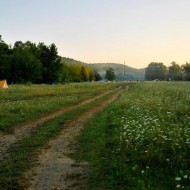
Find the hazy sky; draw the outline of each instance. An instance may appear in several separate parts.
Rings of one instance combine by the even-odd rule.
[[[141,68],[146,67],[151,61],[160,62],[169,65],[172,61],[176,61],[180,65],[190,61],[190,0],[0,0],[0,33],[5,42],[13,45],[15,41],[20,41],[44,42],[48,45],[55,43],[61,56],[73,58],[88,63],[106,63],[110,62],[119,63],[125,63],[129,66],[136,68]]]

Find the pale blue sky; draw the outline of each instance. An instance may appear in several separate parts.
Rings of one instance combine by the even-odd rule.
[[[34,42],[44,42],[48,45],[52,43],[55,43],[61,56],[69,57],[89,63],[99,63],[106,62],[125,63],[130,66],[136,68],[141,68],[145,67],[152,61],[162,62],[168,65],[174,60],[180,65],[190,61],[190,16],[189,12],[190,8],[190,0],[0,0],[0,33],[5,42],[13,45],[15,41],[20,40],[24,42],[28,40]]]

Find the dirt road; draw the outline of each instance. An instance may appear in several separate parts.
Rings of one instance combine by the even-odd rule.
[[[75,119],[64,124],[64,128],[56,138],[49,141],[47,145],[43,149],[38,157],[34,167],[23,175],[22,181],[20,181],[21,186],[25,189],[32,190],[76,190],[81,188],[85,189],[85,185],[88,181],[88,163],[78,163],[68,156],[75,151],[75,146],[77,143],[76,137],[79,135],[81,130],[88,121],[104,108],[118,97],[120,91],[113,94],[113,96],[99,105],[85,113],[80,115],[81,116]]]
[[[31,134],[32,130],[39,125],[40,125],[48,121],[49,120],[54,118],[71,110],[87,104],[109,93],[115,90],[109,90],[95,97],[82,102],[74,106],[71,106],[67,108],[64,108],[60,110],[50,114],[42,117],[36,120],[27,122],[22,124],[20,124],[14,128],[14,130],[13,134],[3,134],[5,135],[0,134],[0,161],[9,157],[9,149],[14,146],[15,146],[16,143],[21,140],[25,137]]]

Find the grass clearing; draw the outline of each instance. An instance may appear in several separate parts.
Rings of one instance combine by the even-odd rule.
[[[156,190],[165,189],[169,190],[178,189],[190,190],[190,162],[189,158],[190,152],[190,83],[184,82],[160,82],[156,83],[150,82],[148,83],[141,83],[130,86],[129,90],[123,93],[118,100],[111,105],[102,113],[92,120],[84,130],[80,138],[80,147],[76,155],[79,160],[87,160],[91,165],[92,171],[90,175],[91,181],[89,185],[89,189],[106,189],[113,190],[117,189],[142,190]]]

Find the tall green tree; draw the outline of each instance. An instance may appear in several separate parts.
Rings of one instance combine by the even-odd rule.
[[[99,81],[103,79],[102,78],[100,74],[96,71],[94,69],[93,73],[94,71],[94,75],[95,81]]]
[[[24,43],[21,41],[16,41],[14,44],[13,48],[13,52],[11,60],[11,81],[15,83],[23,83],[27,82],[38,83],[42,82],[42,65],[40,61],[37,57],[37,46],[33,43],[29,41],[28,41]]]
[[[170,80],[178,80],[176,81],[181,80],[182,80],[182,70],[180,66],[174,62],[172,62],[169,68],[169,72],[168,76]]]
[[[190,63],[186,63],[185,65],[182,65],[182,68],[184,72],[184,79],[188,81],[190,81]]]
[[[2,80],[6,79],[8,82],[9,84],[11,81],[11,65],[10,58],[11,60],[11,55],[5,54],[4,55],[0,54],[0,80]]]
[[[10,54],[10,50],[11,51],[8,45],[2,41],[1,43],[0,41],[0,55],[9,54]]]
[[[95,79],[95,74],[93,70],[89,68],[89,81],[94,81]]]
[[[116,75],[113,69],[112,68],[108,68],[106,71],[105,78],[109,81],[114,81],[116,79]]]
[[[13,50],[15,51],[20,50],[25,48],[25,46],[23,42],[21,41],[17,41],[14,43]]]
[[[37,47],[38,49],[38,59],[41,61],[42,65],[42,79],[44,83],[59,82],[61,81],[59,81],[61,78],[61,71],[62,69],[61,58],[62,57],[58,56],[58,52],[56,47],[55,44],[51,44],[50,46],[47,46],[43,43],[39,43]]]
[[[166,80],[168,76],[168,71],[166,66],[162,63],[153,62],[149,64],[145,71],[145,79],[148,80],[153,80],[157,79],[162,80]]]
[[[72,74],[71,69],[67,64],[63,63],[62,62],[61,76],[62,74],[61,81],[62,82],[72,82],[73,78],[72,79]]]
[[[15,51],[12,56],[11,59],[11,82],[16,83],[24,83],[26,82],[39,83],[41,82],[42,72],[42,65],[41,63],[29,50],[25,49],[20,49],[19,51]]]
[[[11,59],[12,50],[10,46],[5,43],[2,39],[1,34],[0,36],[0,80],[5,79],[10,83],[11,82],[10,80],[11,74],[10,72],[11,68],[10,57]]]
[[[2,41],[2,36],[0,34],[0,43],[4,43],[3,39]]]
[[[88,81],[89,78],[87,70],[83,65],[81,68],[80,75],[82,83],[83,82]]]
[[[72,82],[81,82],[81,65],[75,64],[68,66],[70,67],[70,71],[72,78]]]

